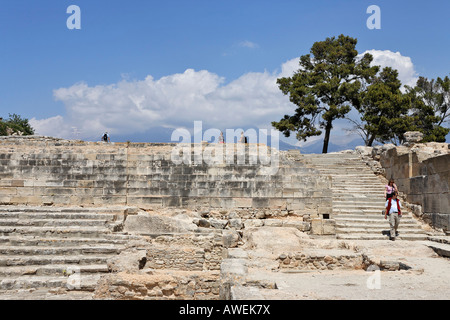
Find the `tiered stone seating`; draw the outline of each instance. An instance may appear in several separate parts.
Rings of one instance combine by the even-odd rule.
[[[108,272],[107,260],[120,252],[129,240],[138,238],[133,236],[120,233],[113,233],[112,230],[118,219],[123,219],[124,210],[114,209],[58,208],[26,207],[17,207],[0,207],[0,291],[43,288],[52,289],[59,288],[73,290],[93,291],[101,275]]]
[[[271,154],[272,150],[263,145],[188,145],[188,151],[181,155],[186,162],[176,163],[176,158],[184,150],[178,144],[121,143],[112,144],[69,141],[38,137],[16,139],[12,138],[0,138],[0,145],[0,203],[7,204],[52,205],[84,205],[93,206],[116,205],[133,205],[145,208],[178,207],[201,208],[278,208],[283,207],[289,210],[308,210],[312,213],[317,212],[317,203],[320,202],[323,207],[331,209],[330,180],[314,169],[306,167],[301,161],[288,160],[283,152]],[[209,163],[205,155],[219,146],[224,154],[223,163]],[[260,155],[271,155],[270,161]],[[230,158],[227,150],[233,150]]]

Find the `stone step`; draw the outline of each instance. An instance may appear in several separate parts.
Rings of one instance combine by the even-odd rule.
[[[384,195],[385,194],[381,192],[375,193],[377,194],[369,193],[363,193],[359,192],[351,193],[341,192],[339,193],[333,192],[332,197],[334,201],[342,201],[363,202],[373,201],[380,202],[384,202],[386,201]]]
[[[356,188],[365,187],[373,187],[380,188],[384,189],[384,187],[376,178],[372,179],[367,179],[363,181],[352,182],[350,183],[347,181],[342,180],[342,181],[337,180],[333,177],[332,181],[334,182],[332,183],[334,187],[343,187],[341,188],[350,187]]]
[[[364,233],[343,234],[339,234],[335,237],[338,239],[347,240],[388,240],[389,236],[387,232],[386,235],[380,234],[369,233],[363,232]],[[416,241],[427,240],[428,236],[423,234],[409,234],[401,235],[401,234],[395,239],[397,240]]]
[[[379,186],[359,186],[361,187],[355,186],[341,187],[333,185],[332,184],[331,188],[333,192],[347,192],[363,194],[374,192],[378,195],[381,195],[382,198],[384,194],[384,188],[383,188]]]
[[[65,276],[69,276],[72,274],[81,274],[85,275],[88,274],[107,273],[109,272],[107,264],[91,265],[73,265],[65,264],[61,265],[57,264],[53,264],[51,265],[27,266],[12,266],[4,267],[0,268],[0,277],[15,277],[27,275],[46,276],[54,275]]]
[[[340,210],[356,210],[360,209],[367,210],[372,210],[377,211],[384,210],[385,208],[384,204],[372,205],[367,204],[365,205],[362,204],[358,205],[353,203],[351,204],[339,204],[333,203],[333,209]]]
[[[70,247],[51,247],[53,246],[45,247],[28,247],[20,246],[16,247],[12,246],[0,246],[0,254],[5,255],[67,255],[77,255],[100,254],[118,254],[120,251],[120,249],[114,246],[102,246],[92,247],[88,246]]]
[[[19,237],[15,236],[0,236],[0,245],[4,245],[6,244],[14,246],[58,246],[71,246],[94,245],[124,245],[132,238],[128,236],[124,236],[113,234],[105,235],[105,237],[99,238],[47,238],[28,236],[23,236]]]
[[[111,214],[107,214],[85,213],[63,213],[41,212],[0,212],[0,221],[3,219],[21,219],[25,220],[29,219],[64,220],[68,220],[72,221],[81,220],[108,221],[113,221],[117,220],[118,216]]]
[[[367,170],[368,173],[370,169],[370,168],[363,164],[358,163],[354,162],[348,163],[336,163],[332,161],[323,161],[319,162],[315,161],[315,162],[311,164],[316,168],[320,170],[324,170],[337,172],[344,171],[352,171],[354,172],[360,170]]]
[[[106,264],[108,259],[113,255],[109,254],[104,255],[98,254],[96,255],[38,255],[34,256],[20,255],[3,255],[0,257],[0,270],[2,269],[1,267],[12,266],[18,266],[41,265],[50,265],[54,264],[61,265],[70,265],[74,264],[79,265],[91,265]]]
[[[36,214],[40,213],[51,214],[65,214],[63,213],[72,214],[86,214],[90,216],[100,216],[104,214],[107,216],[109,214],[122,214],[127,207],[119,206],[120,207],[100,208],[71,207],[53,207],[31,206],[10,206],[6,205],[4,206],[0,206],[0,213],[4,212],[8,213],[25,213]]]
[[[84,226],[99,227],[103,227],[108,225],[108,221],[100,220],[84,220],[78,219],[80,220],[64,219],[55,220],[49,219],[24,219],[21,218],[17,219],[0,219],[0,227],[8,226],[13,227],[23,227],[27,226],[42,227],[59,227],[70,226],[75,227],[79,226],[86,227]]]
[[[49,237],[59,236],[68,238],[69,237],[90,237],[95,238],[102,237],[106,233],[110,232],[107,228],[101,227],[75,227],[71,226],[67,227],[10,227],[0,226],[0,236],[23,235],[34,235],[44,237],[44,236]]]
[[[366,207],[362,205],[360,206],[356,205],[351,208],[344,208],[346,207],[337,208],[333,205],[333,212],[337,214],[372,214],[381,215],[381,213],[384,209],[384,207],[377,208],[371,207]]]
[[[350,196],[353,194],[360,194],[369,193],[372,197],[376,196],[380,198],[384,198],[384,190],[382,189],[376,189],[362,190],[357,188],[351,189],[340,189],[332,188],[333,194],[334,197],[338,196],[342,194],[347,194]]]
[[[378,226],[383,227],[387,225],[388,224],[387,220],[382,219],[384,220],[383,221],[379,220],[361,219],[347,220],[337,220],[336,218],[336,226],[343,227],[357,226],[361,226],[361,225],[369,227]],[[401,222],[401,226],[405,228],[420,228],[420,227],[415,221],[411,219],[412,220],[402,220]]]
[[[340,205],[362,205],[377,206],[381,204],[384,206],[386,201],[384,197],[382,198],[378,197],[372,198],[352,197],[345,198],[343,197],[333,198],[333,204]]]
[[[431,248],[439,255],[445,257],[450,258],[450,244],[446,243],[440,243],[432,241],[425,241],[427,242],[423,242],[423,244]]]
[[[334,215],[334,219],[343,221],[350,221],[359,219],[376,220],[385,220],[384,218],[384,214],[381,214],[381,212],[377,214],[364,214],[360,212],[355,212],[357,213],[339,214]],[[401,216],[401,221],[417,221],[408,213],[404,213],[402,217]]]
[[[329,175],[338,178],[347,178],[347,181],[351,181],[359,179],[371,179],[376,178],[375,174],[368,172],[363,172],[355,170],[356,171],[346,171],[342,170],[338,171],[331,169],[326,169],[328,170],[322,169],[318,169],[322,174]]]
[[[21,289],[44,288],[65,288],[69,290],[94,291],[101,276],[99,273],[94,275],[81,275],[78,277],[72,277],[62,276],[58,277],[52,276],[21,276],[16,278],[4,277],[0,277],[0,290],[16,290]]]
[[[372,227],[368,226],[360,227],[336,227],[336,234],[353,234],[366,233],[385,234],[389,234],[390,227],[387,223],[385,227],[376,227],[378,226]],[[410,229],[400,225],[398,230],[399,234],[403,235],[407,234],[408,235],[412,234],[417,235],[422,235],[426,237],[428,236],[423,230],[416,228],[412,228]]]

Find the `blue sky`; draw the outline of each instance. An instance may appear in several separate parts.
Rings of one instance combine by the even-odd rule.
[[[443,0],[415,1],[372,1],[356,0],[280,1],[248,0],[170,1],[38,0],[3,0],[0,9],[0,116],[7,117],[8,113],[16,113],[31,119],[39,134],[74,138],[73,128],[77,128],[79,138],[96,139],[105,129],[120,137],[143,135],[151,128],[162,126],[170,128],[193,126],[193,120],[204,121],[206,127],[226,128],[231,127],[270,127],[270,122],[279,120],[284,114],[293,112],[294,108],[275,86],[276,77],[290,75],[295,69],[298,57],[308,53],[314,42],[342,34],[357,38],[359,54],[373,49],[379,63],[399,67],[403,82],[412,81],[418,76],[433,78],[450,75],[450,18],[450,2]],[[365,23],[370,15],[365,12],[370,5],[378,5],[381,10],[381,30],[369,30]],[[70,15],[66,11],[71,4],[81,8],[81,30],[69,30],[65,24]],[[342,128],[351,124],[336,124],[335,137],[343,133]]]

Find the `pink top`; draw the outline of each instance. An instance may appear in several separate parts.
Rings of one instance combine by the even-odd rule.
[[[386,185],[386,190],[388,194],[394,193],[395,189],[394,185],[392,186]]]

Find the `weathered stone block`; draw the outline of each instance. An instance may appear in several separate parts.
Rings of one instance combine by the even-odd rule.
[[[252,199],[250,198],[233,198],[234,204],[235,207],[244,208],[252,207]]]
[[[315,235],[332,235],[336,234],[335,225],[335,220],[329,219],[327,219],[313,218],[311,222],[311,233]]]

